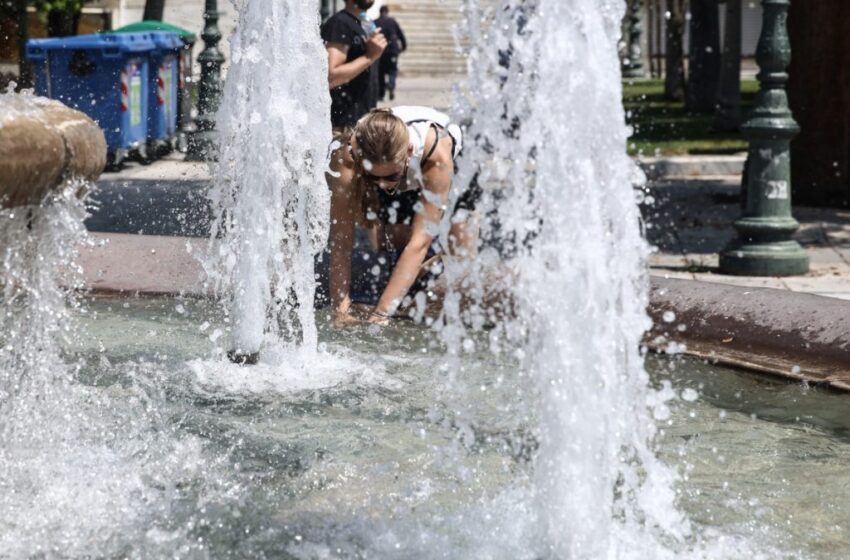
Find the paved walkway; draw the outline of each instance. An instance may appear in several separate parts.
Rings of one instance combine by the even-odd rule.
[[[717,274],[717,254],[735,234],[731,224],[739,213],[739,175],[743,162],[742,155],[727,157],[682,157],[641,161],[651,178],[680,175],[681,179],[659,179],[649,184],[642,209],[645,217],[647,238],[657,249],[650,259],[650,273],[655,276],[754,287],[770,287],[850,300],[850,210],[795,208],[795,215],[802,224],[797,237],[811,257],[811,273],[794,278],[754,278]],[[209,216],[204,203],[204,192],[211,176],[208,164],[183,162],[180,153],[146,166],[131,163],[119,173],[104,173],[98,198],[100,208],[86,223],[100,241],[112,239],[86,254],[84,260],[89,286],[103,290],[202,293],[201,269],[187,251],[188,242],[195,254],[205,245],[201,238],[207,236]],[[449,75],[441,77],[400,77],[395,104],[425,104],[448,110],[451,104],[452,89],[463,77]],[[723,176],[707,177],[714,172]]]
[[[794,214],[802,226],[795,237],[805,248],[811,260],[811,271],[804,276],[780,278],[728,276],[717,273],[718,253],[736,235],[731,223],[740,213],[739,178],[734,176],[653,182],[648,188],[648,202],[642,208],[646,221],[647,238],[658,250],[650,259],[651,274],[668,278],[678,278],[751,287],[769,287],[850,300],[850,210],[795,207]]]
[[[378,106],[406,105],[420,105],[431,106],[443,111],[451,110],[453,87],[459,87],[466,78],[461,75],[447,75],[442,77],[406,77],[402,76],[398,77],[396,97],[392,102],[388,98]]]
[[[181,162],[177,156],[147,166],[131,164],[121,173],[106,173],[100,181],[99,206],[87,223],[101,243],[83,257],[88,284],[97,290],[156,293],[179,292],[202,294],[201,270],[192,255],[204,250],[209,218],[204,202],[204,192],[211,176],[208,164]],[[642,208],[645,217],[647,240],[657,248],[649,262],[651,275],[752,287],[770,287],[850,300],[850,210],[795,208],[795,215],[802,224],[797,236],[811,257],[811,272],[804,276],[785,278],[762,278],[721,275],[717,273],[717,254],[735,235],[732,223],[739,213],[739,179],[736,175],[655,181],[647,187]]]

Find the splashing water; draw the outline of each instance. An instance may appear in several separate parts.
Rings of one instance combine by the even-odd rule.
[[[688,524],[674,507],[674,473],[656,459],[650,443],[656,431],[648,405],[665,399],[650,390],[639,350],[641,334],[648,328],[646,260],[648,249],[642,237],[632,186],[635,170],[625,151],[627,135],[622,105],[617,43],[625,4],[620,0],[534,0],[502,2],[491,15],[494,23],[485,31],[478,1],[468,0],[465,5],[471,49],[469,96],[456,107],[459,117],[470,122],[465,158],[455,180],[464,185],[476,173],[484,188],[482,238],[506,255],[515,301],[515,319],[501,322],[489,337],[495,350],[518,345],[522,366],[535,381],[539,411],[538,444],[533,482],[539,535],[544,555],[562,558],[642,557],[660,553],[647,541],[681,542],[689,533]],[[447,304],[443,334],[449,346],[464,338],[460,323],[482,324],[483,305],[462,311],[458,305]],[[466,273],[465,283],[483,293],[487,255],[497,249],[484,248],[474,270],[448,270],[450,274]]]
[[[314,289],[313,258],[325,245],[329,212],[329,196],[324,176],[331,137],[326,55],[318,32],[318,9],[312,4],[297,0],[271,2],[247,1],[237,4],[240,22],[232,41],[232,62],[217,123],[222,138],[217,180],[210,196],[216,218],[211,235],[217,248],[209,268],[220,293],[228,294],[226,303],[231,327],[231,347],[243,353],[258,353],[265,340],[272,345],[282,337],[292,340],[300,336],[302,351],[315,352],[317,343],[313,312]],[[291,318],[297,309],[297,322]]]
[[[2,296],[3,312],[0,318],[2,345],[0,349],[0,410],[22,405],[27,399],[17,400],[18,395],[37,395],[47,403],[62,393],[69,373],[60,355],[60,349],[74,330],[68,309],[78,306],[74,291],[81,287],[81,271],[75,263],[80,247],[88,240],[83,221],[86,214],[85,204],[78,194],[89,186],[80,181],[68,180],[65,184],[47,195],[40,206],[17,207],[0,211],[0,237],[3,241],[0,254],[2,261]],[[5,416],[0,421],[4,430],[11,425]]]

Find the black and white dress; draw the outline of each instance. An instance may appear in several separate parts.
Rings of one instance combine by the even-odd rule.
[[[407,126],[412,152],[407,168],[407,176],[392,193],[382,189],[378,189],[381,206],[378,216],[383,223],[392,224],[411,224],[414,216],[419,208],[419,198],[424,185],[422,168],[436,149],[438,141],[447,136],[451,138],[453,146],[452,156],[455,161],[460,154],[463,146],[463,136],[460,127],[452,122],[449,116],[433,108],[422,106],[400,106],[391,108],[392,113],[403,120]],[[454,214],[460,210],[471,211],[475,209],[475,204],[480,194],[480,190],[475,184],[460,196],[454,210]],[[427,134],[433,127],[437,140],[425,153]]]

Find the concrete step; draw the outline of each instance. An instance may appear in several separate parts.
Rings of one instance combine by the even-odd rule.
[[[428,76],[446,74],[456,74],[466,72],[466,67],[461,64],[448,64],[444,63],[439,65],[418,65],[400,66],[399,70],[401,75],[410,76]]]
[[[462,73],[466,71],[466,57],[463,52],[459,52],[455,35],[455,27],[463,22],[465,16],[463,10],[466,3],[462,0],[393,0],[390,14],[396,18],[404,31],[408,42],[408,49],[400,59],[399,63],[400,71],[403,76],[436,76],[447,73]],[[495,5],[498,0],[479,0],[479,5],[486,7]]]

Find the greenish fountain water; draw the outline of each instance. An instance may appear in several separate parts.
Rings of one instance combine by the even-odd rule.
[[[7,556],[83,557],[345,558],[545,558],[534,538],[535,513],[528,505],[536,428],[534,388],[513,360],[483,352],[463,356],[461,366],[468,381],[461,422],[452,421],[458,411],[446,405],[447,369],[434,333],[407,323],[377,334],[364,328],[341,334],[319,319],[319,361],[310,365],[310,375],[293,375],[305,365],[292,358],[266,370],[235,367],[222,360],[214,340],[222,326],[210,305],[166,299],[90,300],[76,317],[88,334],[69,350],[81,357],[59,413],[40,417],[40,424],[21,431],[26,437],[0,449],[0,547]],[[844,558],[849,548],[850,499],[845,465],[850,457],[849,420],[844,397],[794,385],[776,384],[691,360],[650,357],[647,362],[653,383],[682,395],[671,403],[667,419],[660,408],[658,455],[683,473],[675,491],[696,529],[685,547],[688,557]]]

